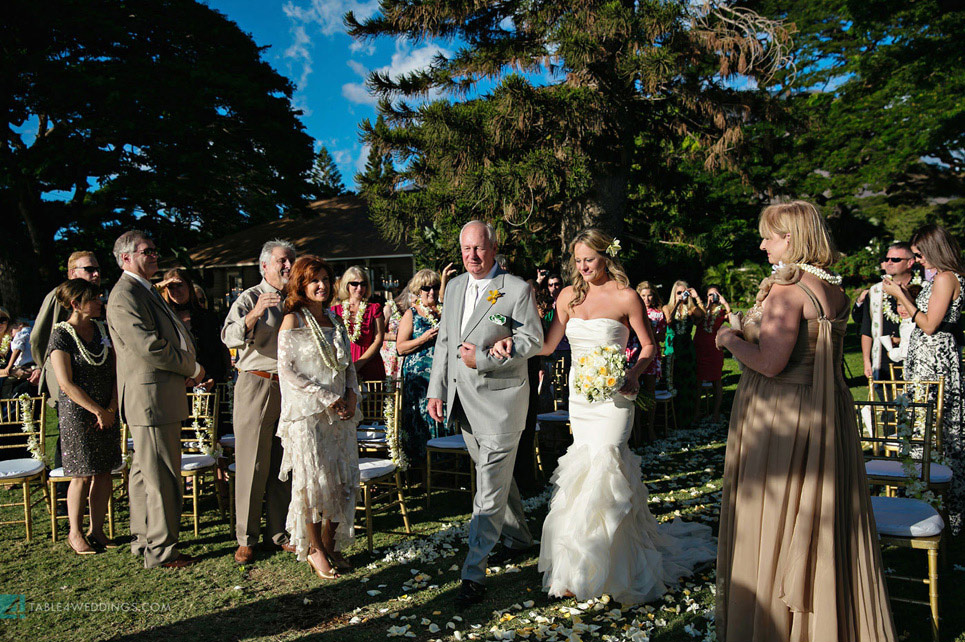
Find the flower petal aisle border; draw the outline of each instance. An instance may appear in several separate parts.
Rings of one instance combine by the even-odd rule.
[[[395,565],[411,566],[409,578],[398,587],[382,584],[365,592],[383,602],[355,609],[349,624],[354,625],[385,617],[394,622],[384,631],[387,638],[411,638],[439,634],[429,640],[541,640],[556,642],[581,639],[648,641],[675,618],[686,617],[683,632],[691,639],[709,642],[716,640],[713,618],[715,575],[710,567],[674,587],[659,601],[624,608],[606,596],[584,602],[552,600],[539,592],[539,585],[520,587],[520,600],[492,613],[474,624],[455,614],[434,622],[430,616],[400,614],[385,605],[394,602],[404,609],[421,590],[433,591],[451,580],[451,573],[458,573],[466,545],[469,521],[444,523],[440,529],[422,538],[406,540],[375,553],[379,558],[364,569],[374,577]],[[680,432],[654,442],[637,451],[641,457],[643,478],[651,489],[649,502],[659,522],[677,517],[714,523],[718,521],[726,425],[711,425]],[[524,501],[524,511],[540,519],[551,497],[551,488]],[[532,559],[487,569],[490,576],[518,573],[536,563],[534,550]],[[371,577],[363,576],[356,580],[366,585]],[[680,466],[681,455],[689,465]]]

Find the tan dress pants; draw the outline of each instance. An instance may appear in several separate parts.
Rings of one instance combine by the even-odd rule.
[[[133,536],[132,553],[139,556],[143,555],[145,568],[153,568],[179,557],[177,547],[182,507],[180,422],[155,426],[129,426],[135,443],[129,481],[130,507],[130,529]]]

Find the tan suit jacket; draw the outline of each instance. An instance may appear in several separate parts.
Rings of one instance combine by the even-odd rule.
[[[47,392],[51,405],[55,405],[59,397],[60,390],[53,368],[49,366],[47,358],[47,348],[53,327],[59,322],[68,320],[69,313],[56,299],[56,288],[48,293],[44,299],[30,334],[31,352],[35,361],[42,369],[39,384],[39,392]]]
[[[119,402],[123,420],[130,425],[154,426],[182,422],[189,414],[184,380],[194,375],[196,370],[196,351],[190,334],[164,302],[131,276],[123,274],[111,292],[108,303],[107,314],[109,332],[116,353]],[[187,350],[181,349],[181,335],[185,341]]]

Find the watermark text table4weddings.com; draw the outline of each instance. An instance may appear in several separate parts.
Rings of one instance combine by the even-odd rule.
[[[25,594],[0,594],[0,619],[18,619],[26,617],[30,612],[89,613],[128,612],[157,613],[167,612],[171,610],[170,604],[163,602],[145,602],[101,601],[27,601]]]

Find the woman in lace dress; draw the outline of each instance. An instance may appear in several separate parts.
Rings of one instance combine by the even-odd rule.
[[[278,344],[278,370],[282,396],[278,435],[285,449],[279,477],[284,481],[292,477],[291,499],[286,525],[299,560],[306,560],[321,580],[338,577],[338,571],[352,568],[339,551],[354,538],[354,515],[359,484],[359,471],[356,428],[361,418],[358,408],[359,389],[346,330],[338,316],[327,309],[332,295],[333,272],[329,265],[317,256],[307,255],[295,260],[285,292],[287,313],[279,329]]]
[[[724,469],[718,552],[716,628],[720,642],[892,642],[896,640],[882,569],[879,546],[851,394],[842,373],[843,345],[850,307],[838,277],[825,271],[838,258],[822,216],[812,204],[799,201],[767,207],[760,217],[761,246],[771,264],[782,266],[762,282],[757,301],[739,330],[723,327],[716,336],[718,345],[731,351],[744,368],[732,407]]]
[[[886,293],[895,297],[910,315],[915,326],[912,332],[905,360],[904,376],[906,380],[937,380],[944,376],[944,393],[942,434],[944,453],[953,471],[952,487],[947,497],[952,533],[959,535],[962,525],[962,513],[965,508],[965,437],[962,426],[963,415],[961,349],[956,338],[965,292],[965,266],[958,243],[943,227],[927,224],[913,235],[911,244],[915,259],[927,270],[937,270],[933,280],[925,282],[917,298],[911,296],[907,287],[886,279],[883,286]]]

